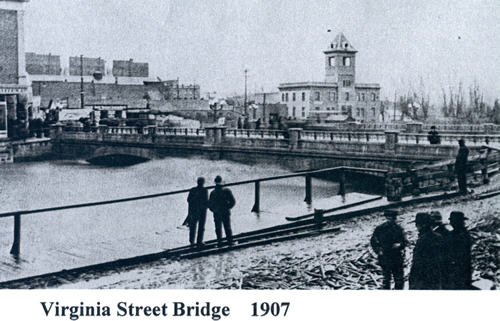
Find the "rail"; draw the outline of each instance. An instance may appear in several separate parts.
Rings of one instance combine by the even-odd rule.
[[[346,126],[346,130],[340,131],[314,130],[301,130],[297,138],[304,141],[341,142],[382,143],[386,143],[386,133],[377,131],[357,131],[347,130]],[[206,137],[208,129],[203,128],[167,127],[157,127],[153,126],[139,127],[127,127],[99,126],[93,130],[103,134],[116,135],[144,135],[173,136],[195,136]],[[476,146],[485,144],[488,145],[500,146],[500,134],[468,134],[440,133],[441,145],[456,146],[459,139],[464,138],[467,144]],[[229,139],[239,138],[243,139],[247,138],[262,139],[277,139],[281,140],[290,138],[290,131],[262,129],[263,130],[239,129],[224,129],[224,138]],[[430,145],[427,133],[413,133],[397,132],[397,143],[402,144],[409,144]],[[62,129],[68,132],[83,131],[83,127],[73,127],[67,126]],[[368,129],[372,129],[383,124],[362,124]],[[468,128],[474,129],[480,125],[473,127],[468,125]]]
[[[225,184],[225,186],[232,186],[248,184],[255,184],[255,198],[252,212],[260,213],[260,182],[305,176],[305,197],[304,201],[308,203],[312,203],[312,176],[323,173],[332,172],[339,172],[340,194],[345,196],[345,187],[346,181],[345,176],[345,172],[372,173],[380,175],[385,175],[388,171],[375,169],[346,167],[336,167],[324,169],[309,171],[291,174],[241,181]],[[185,189],[176,191],[119,199],[70,205],[30,210],[24,210],[4,213],[0,213],[0,218],[7,217],[14,217],[14,241],[10,253],[14,255],[20,255],[21,228],[21,217],[24,215],[29,215],[47,212],[51,212],[78,208],[98,206],[106,205],[110,204],[128,202],[167,196],[184,193],[188,193],[191,189]],[[207,186],[206,189],[212,189],[216,186]]]

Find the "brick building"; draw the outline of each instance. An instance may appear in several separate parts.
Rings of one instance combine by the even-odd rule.
[[[27,130],[28,122],[28,91],[29,87],[26,75],[25,53],[24,46],[24,4],[30,0],[2,0],[0,3],[0,138],[10,137],[18,128]]]
[[[69,76],[93,76],[97,74],[105,75],[105,67],[106,61],[100,58],[92,58],[80,56],[81,57],[69,57]]]
[[[351,117],[358,121],[369,122],[377,122],[380,111],[380,102],[379,95],[381,87],[377,84],[368,84],[356,83],[355,72],[357,52],[341,32],[329,45],[328,49],[324,51],[325,57],[325,82],[310,82],[284,83],[280,84],[281,102],[287,105],[289,117],[300,120],[311,120],[323,122],[343,120]]]
[[[62,70],[61,67],[61,61],[60,56],[48,54],[48,55],[32,53],[26,53],[26,72],[31,75],[61,75]]]
[[[148,63],[139,63],[135,62],[134,63],[132,59],[128,60],[113,60],[113,64],[112,75],[116,77],[142,77],[146,78],[149,77],[149,68]]]

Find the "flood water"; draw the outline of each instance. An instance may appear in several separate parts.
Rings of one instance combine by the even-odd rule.
[[[188,244],[188,230],[179,229],[187,213],[187,193],[130,202],[41,213],[22,216],[21,239],[21,254],[18,258],[9,254],[13,239],[13,217],[0,218],[0,281],[18,278],[157,252]],[[53,207],[141,196],[191,188],[199,176],[205,176],[208,185],[212,185],[215,175],[221,175],[226,183],[287,174],[291,173],[277,167],[258,165],[246,165],[225,161],[213,161],[200,158],[168,158],[126,167],[98,167],[78,160],[4,164],[0,168],[0,213]],[[254,184],[239,185],[230,187],[237,201],[232,213],[233,234],[285,223],[285,217],[310,213],[317,200],[332,197],[338,193],[338,184],[329,181],[312,179],[313,203],[309,206],[303,202],[305,194],[305,181],[304,177],[261,182],[261,214],[251,213],[254,201]],[[208,211],[205,240],[215,239],[215,235],[212,214]]]

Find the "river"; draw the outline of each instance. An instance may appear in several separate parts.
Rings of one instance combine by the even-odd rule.
[[[130,202],[26,215],[22,216],[21,241],[21,254],[17,258],[9,254],[13,239],[13,217],[0,218],[0,281],[13,279],[156,252],[188,244],[188,231],[179,228],[187,213],[187,194],[174,195]],[[5,164],[0,167],[0,185],[1,213],[111,200],[187,189],[195,185],[198,176],[206,177],[207,185],[212,185],[215,175],[221,175],[226,183],[287,174],[291,172],[277,167],[265,165],[247,165],[226,161],[214,161],[196,158],[171,158],[155,160],[127,167],[102,167],[91,165],[84,161],[74,160]],[[237,202],[232,212],[232,224],[234,234],[287,222],[283,217],[309,213],[317,200],[331,198],[333,203],[337,201],[338,185],[329,181],[313,179],[313,203],[308,205],[303,202],[305,194],[303,177],[261,182],[261,214],[251,213],[254,200],[254,184],[231,186]],[[215,239],[213,217],[209,211],[207,218],[205,240]]]

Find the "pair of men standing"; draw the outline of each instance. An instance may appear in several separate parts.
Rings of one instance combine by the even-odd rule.
[[[450,232],[442,222],[442,218],[440,212],[422,213],[417,213],[415,222],[419,235],[414,251],[412,267],[410,272],[409,285],[410,289],[431,290],[470,290],[472,285],[471,242],[470,234],[465,226],[466,217],[463,212],[455,211],[450,213],[450,225],[454,228]]]
[[[199,177],[197,181],[197,186],[190,190],[187,200],[189,205],[188,212],[188,216],[185,221],[190,230],[190,244],[195,245],[196,232],[198,229],[196,243],[200,248],[204,245],[203,240],[206,218],[206,214],[207,208],[211,210],[214,216],[215,230],[219,247],[222,246],[222,225],[224,229],[227,240],[228,245],[232,245],[232,232],[230,218],[230,209],[234,207],[235,201],[233,194],[229,189],[223,187],[223,181],[221,176],[217,176],[214,181],[216,185],[209,198],[207,190],[204,188],[205,178]]]
[[[453,211],[450,215],[450,222],[454,231],[448,231],[443,223],[440,212],[424,213],[417,213],[415,222],[419,235],[413,253],[413,260],[409,278],[409,288],[418,290],[431,289],[447,289],[460,290],[471,289],[471,277],[472,273],[471,258],[471,239],[464,223],[465,217],[462,212]],[[404,250],[407,243],[403,228],[397,224],[396,219],[398,212],[393,210],[389,210],[384,213],[388,221],[376,228],[371,239],[371,246],[378,256],[379,263],[382,268],[384,280],[383,289],[390,289],[392,276],[395,283],[395,289],[404,289]]]

